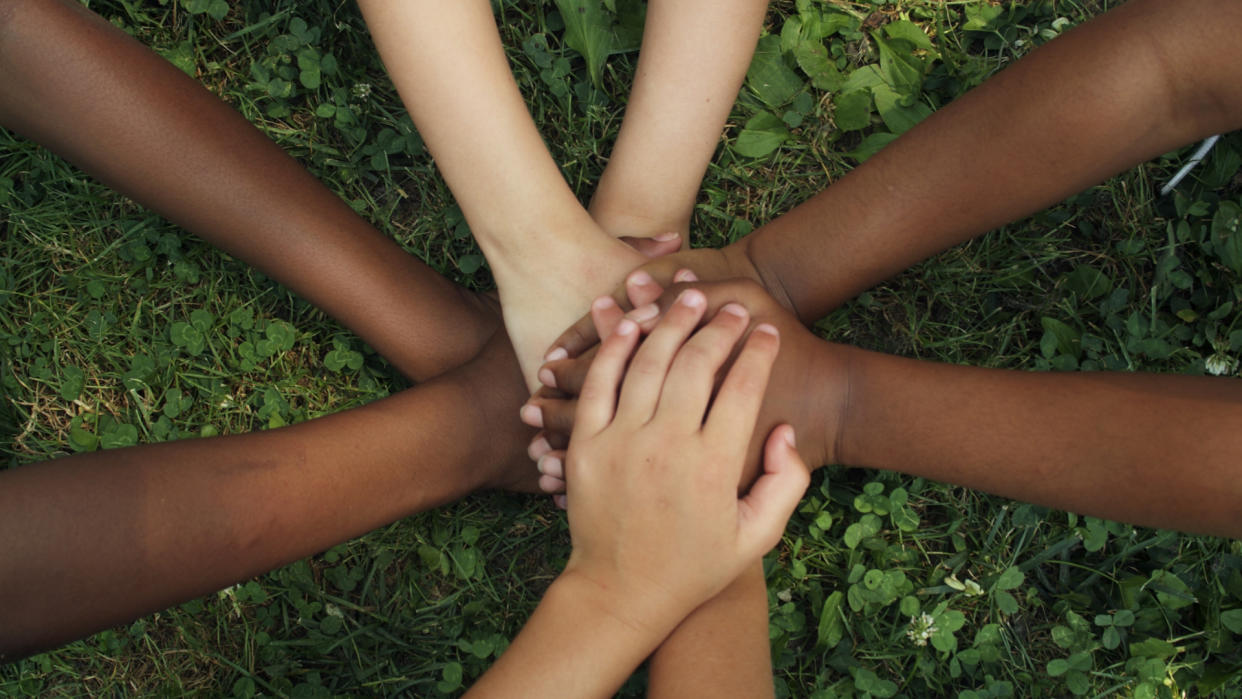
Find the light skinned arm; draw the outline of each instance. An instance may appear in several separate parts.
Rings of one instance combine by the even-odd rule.
[[[786,425],[773,431],[765,443],[765,473],[746,497],[740,500],[733,486],[745,457],[745,448],[778,347],[777,330],[761,323],[751,332],[707,414],[715,376],[749,326],[749,315],[737,304],[726,306],[701,330],[690,336],[703,316],[707,299],[693,290],[684,295],[646,339],[625,370],[639,338],[638,326],[626,319],[604,343],[584,383],[567,460],[570,529],[574,548],[567,566],[519,636],[467,696],[595,697],[611,695],[631,671],[695,608],[724,589],[778,540],[783,526],[809,480]],[[568,647],[576,649],[570,660],[559,650]]]
[[[486,300],[453,284],[374,229],[228,105],[152,51],[74,1],[62,0],[5,0],[0,8],[0,76],[0,123],[52,149],[102,181],[271,276],[351,328],[406,375],[421,380],[452,369],[476,354],[500,323]]]

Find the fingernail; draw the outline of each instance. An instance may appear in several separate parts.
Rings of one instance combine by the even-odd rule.
[[[556,388],[556,381],[554,373],[548,368],[544,367],[539,370],[537,376],[541,383],[545,386],[551,388]]]
[[[692,308],[698,308],[705,305],[706,300],[702,293],[694,289],[687,289],[679,295],[677,302]]]
[[[668,232],[655,236],[653,239],[662,242],[669,242],[678,239],[680,236],[680,234],[676,232]]]
[[[674,281],[679,282],[694,282],[699,280],[696,274],[691,269],[680,269],[674,276]]]
[[[627,317],[637,323],[642,323],[654,318],[660,313],[657,304],[651,303],[635,309],[628,314]]]
[[[761,323],[753,329],[757,332],[762,332],[779,337],[779,332],[775,326],[767,323]]]
[[[561,347],[556,347],[548,352],[544,357],[545,361],[554,361],[568,358],[568,351]]]
[[[560,479],[564,477],[563,465],[560,459],[554,456],[547,455],[540,459],[537,465],[540,472],[544,475]]]
[[[615,330],[615,334],[623,336],[628,335],[636,331],[638,327],[633,321],[627,318],[619,322]]]
[[[654,283],[654,279],[646,271],[639,270],[630,274],[626,281],[627,284],[633,286],[646,286]]]
[[[592,308],[595,310],[600,311],[606,310],[612,307],[616,306],[616,302],[609,296],[602,296],[595,299],[592,304]]]
[[[784,438],[788,446],[792,449],[796,449],[795,430],[791,427],[785,430]]]
[[[538,406],[527,404],[520,409],[520,418],[523,423],[532,427],[539,428],[543,428],[543,420],[542,411]]]
[[[746,309],[740,305],[735,303],[728,303],[720,310],[740,318],[744,318],[748,315]]]
[[[567,496],[563,494],[553,495],[553,500],[557,507],[563,510],[567,509]]]
[[[552,450],[550,445],[545,437],[539,436],[531,442],[528,448],[528,455],[532,460],[537,461],[544,455]]]

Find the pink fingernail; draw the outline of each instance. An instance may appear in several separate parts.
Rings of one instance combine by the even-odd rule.
[[[557,507],[563,510],[567,509],[567,496],[563,494],[553,495],[553,500]]]
[[[616,327],[615,332],[618,335],[625,336],[631,334],[637,330],[638,326],[631,320],[627,318],[620,321]]]
[[[545,437],[539,436],[531,442],[528,448],[528,455],[532,460],[537,461],[544,455],[552,450],[550,445]]]
[[[545,455],[538,463],[538,470],[544,475],[556,478],[563,479],[564,475],[563,464],[559,458],[549,455]]]
[[[669,242],[678,239],[680,236],[680,234],[676,232],[668,232],[655,236],[653,239],[662,242]]]
[[[646,286],[654,283],[654,279],[646,271],[639,270],[630,274],[626,281],[627,285],[638,286]]]
[[[706,304],[706,299],[702,293],[694,289],[687,289],[679,295],[677,302],[692,308],[700,308]]]
[[[549,351],[544,357],[545,361],[555,361],[568,358],[568,351],[561,347],[556,347]]]
[[[607,310],[616,306],[616,302],[609,296],[602,296],[595,299],[592,304],[592,308],[597,311]]]
[[[795,430],[791,427],[785,430],[784,438],[786,442],[790,448],[796,449]]]
[[[626,316],[637,323],[641,323],[654,318],[659,314],[659,308],[656,304],[652,303],[635,309]]]
[[[542,410],[538,407],[534,405],[526,404],[520,410],[520,418],[523,423],[534,428],[543,428],[543,421]]]
[[[720,310],[740,318],[745,318],[748,314],[745,308],[735,303],[728,303]]]
[[[694,282],[699,281],[698,277],[692,270],[686,269],[680,269],[674,276],[674,281],[681,282]]]
[[[548,368],[544,367],[539,370],[537,376],[541,383],[545,386],[551,388],[556,388],[556,381],[554,373]]]
[[[775,326],[767,323],[761,323],[753,329],[757,332],[761,332],[779,337],[779,332]]]

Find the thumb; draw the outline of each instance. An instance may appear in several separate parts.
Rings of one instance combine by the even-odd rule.
[[[774,547],[779,540],[790,516],[805,492],[810,480],[809,471],[796,449],[793,426],[786,424],[774,429],[766,441],[764,449],[764,472],[755,482],[745,497],[739,501],[739,548],[748,558],[758,558]]]
[[[677,232],[669,232],[651,238],[641,237],[623,237],[619,239],[649,259],[653,259],[680,251],[682,244],[682,237]]]

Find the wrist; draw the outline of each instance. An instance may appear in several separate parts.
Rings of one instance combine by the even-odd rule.
[[[617,634],[626,644],[644,648],[643,657],[662,642],[691,610],[679,608],[677,602],[651,588],[642,589],[616,581],[608,581],[576,570],[572,557],[569,565],[554,581],[545,596],[546,600],[575,608],[601,630]]]
[[[771,264],[769,259],[762,255],[762,245],[756,245],[759,239],[759,232],[744,237],[722,249],[728,261],[729,267],[736,275],[752,278],[759,282],[771,296],[792,313],[804,324],[808,324],[815,319],[808,320],[801,315],[796,302],[775,266]]]
[[[847,464],[852,463],[846,447],[847,439],[846,431],[853,401],[854,376],[860,355],[854,347],[823,341],[818,346],[812,364],[812,384],[817,389],[806,392],[813,404],[809,412],[812,422],[819,429],[811,451],[816,465]]]

